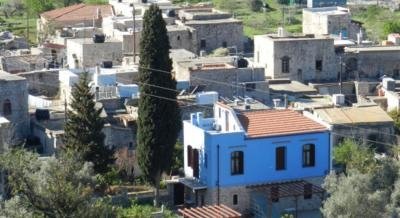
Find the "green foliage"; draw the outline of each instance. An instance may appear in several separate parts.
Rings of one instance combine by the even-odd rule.
[[[389,112],[389,116],[394,120],[395,133],[398,134],[400,134],[400,115],[399,111],[395,110],[393,110]]]
[[[388,21],[384,23],[383,28],[384,32],[386,35],[392,33],[400,33],[400,22],[396,21]]]
[[[249,0],[250,8],[253,12],[257,12],[260,11],[263,6],[263,1],[261,0]]]
[[[169,169],[172,162],[172,157],[175,145],[181,126],[180,113],[177,101],[176,82],[173,78],[171,73],[172,67],[172,62],[169,56],[169,52],[170,46],[166,28],[166,24],[162,17],[161,10],[153,3],[144,15],[142,36],[140,44],[141,51],[140,56],[139,80],[141,96],[139,100],[137,139],[137,154],[139,165],[145,177],[156,189],[155,203],[158,203],[158,191],[161,173]]]
[[[104,4],[108,4],[108,1],[106,0],[85,0],[83,1],[87,4],[98,5]]]
[[[72,97],[69,110],[67,112],[67,120],[64,129],[65,132],[64,137],[65,148],[70,151],[76,152],[82,157],[84,161],[92,162],[94,165],[94,169],[96,173],[106,173],[109,169],[109,165],[114,162],[113,155],[113,151],[107,148],[104,144],[105,135],[101,132],[104,126],[104,120],[100,116],[103,108],[97,109],[95,106],[94,97],[89,86],[88,73],[83,73],[80,78],[80,81],[73,86]]]
[[[37,15],[45,11],[47,11],[53,9],[54,9],[54,0],[23,0],[24,2],[25,8],[27,8],[30,13]]]
[[[334,159],[336,163],[341,164],[345,166],[345,170],[351,168],[359,171],[363,173],[365,172],[369,172],[374,170],[376,166],[376,162],[374,158],[374,153],[371,149],[358,145],[357,142],[351,139],[346,139],[334,149]]]
[[[12,150],[5,153],[0,156],[0,167],[8,172],[8,183],[12,191],[14,197],[4,203],[4,207],[0,209],[0,216],[11,217],[104,217],[105,214],[112,218],[115,215],[112,209],[105,203],[101,201],[97,201],[93,199],[93,188],[95,183],[95,179],[91,163],[82,163],[77,159],[75,154],[69,153],[62,153],[59,158],[51,157],[44,159],[40,159],[37,154],[31,153],[24,150]]]
[[[152,217],[152,213],[155,212],[161,211],[161,208],[156,208],[152,206],[148,205],[142,205],[135,203],[134,203],[128,208],[121,208],[118,213],[118,217],[121,218],[137,218]],[[164,209],[163,216],[165,218],[177,218],[177,216],[169,210]]]
[[[382,217],[382,214],[385,209],[385,206],[388,201],[388,192],[384,190],[375,189],[372,183],[372,174],[362,174],[356,171],[346,176],[342,175],[337,176],[333,174],[326,177],[324,187],[331,196],[325,201],[321,210],[325,218],[326,217],[360,217],[369,218]]]
[[[170,170],[172,175],[174,175],[179,174],[181,169],[182,169],[183,165],[183,147],[182,143],[178,142],[177,142],[174,147],[173,156],[173,161],[171,165],[171,169]]]

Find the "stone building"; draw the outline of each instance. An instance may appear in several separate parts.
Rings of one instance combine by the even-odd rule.
[[[37,70],[41,70],[48,67],[48,60],[42,55],[22,54],[24,55],[22,55],[0,56],[0,69],[9,73],[15,73],[28,72]]]
[[[207,52],[211,52],[215,49],[222,47],[234,47],[238,51],[242,51],[244,46],[243,33],[243,28],[242,21],[237,19],[233,18],[231,14],[219,11],[209,8],[197,8],[193,9],[185,9],[179,11],[179,16],[180,20],[175,21],[178,25],[191,27],[195,29],[197,34],[197,52],[203,50]]]
[[[214,91],[218,92],[220,96],[226,97],[239,96],[245,97],[246,96],[254,98],[264,102],[269,101],[269,94],[268,83],[264,77],[264,69],[260,68],[254,68],[245,66],[239,68],[235,60],[235,57],[202,57],[194,59],[178,60],[174,65],[175,77],[178,82],[183,81],[188,81],[191,89],[195,90]]]
[[[394,121],[386,112],[376,105],[359,105],[351,107],[329,108],[316,109],[313,111],[313,115],[327,125],[328,125],[334,134],[332,134],[332,142],[334,147],[346,138],[356,139],[361,143],[367,146],[375,147],[377,152],[383,152],[387,151],[387,145],[391,145],[397,143],[394,134]]]
[[[345,66],[343,68],[346,73],[344,75],[345,77],[358,79],[359,78],[371,78],[378,79],[384,75],[392,77],[396,79],[400,78],[400,46],[364,46],[362,47],[359,46],[355,47],[349,47],[345,48],[344,58]]]
[[[102,18],[114,15],[114,11],[111,5],[96,5],[77,4],[66,7],[56,9],[49,11],[45,12],[41,14],[37,22],[37,29],[39,42],[43,40],[50,34],[56,30],[64,28],[69,26],[90,27],[101,27],[102,22]]]
[[[254,45],[255,49],[254,54],[254,61],[256,66],[265,68],[265,76],[274,79],[285,78],[302,82],[317,81],[329,81],[337,79],[337,68],[336,57],[334,47],[334,41],[332,38],[324,37],[316,37],[309,35],[301,36],[258,35],[254,37]]]
[[[302,20],[303,34],[330,35],[340,36],[342,38],[347,38],[357,40],[357,34],[359,34],[361,29],[361,36],[366,34],[362,29],[361,23],[352,20],[351,17],[350,9],[342,7],[324,7],[320,8],[309,8],[303,9],[303,18]]]
[[[122,63],[123,54],[122,49],[122,42],[113,39],[107,40],[103,43],[96,43],[90,38],[86,38],[84,39],[69,39],[67,42],[67,55],[68,65],[70,68],[74,68],[93,67],[106,61],[112,61],[114,66]]]
[[[6,140],[9,145],[14,145],[23,142],[29,133],[29,129],[30,123],[29,124],[28,101],[28,96],[27,81],[25,78],[15,75],[0,71],[0,115],[9,121],[8,135]]]

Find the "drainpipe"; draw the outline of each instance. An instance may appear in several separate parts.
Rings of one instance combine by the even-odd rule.
[[[217,205],[220,205],[220,168],[219,170],[220,166],[220,156],[219,158],[220,154],[219,155],[220,151],[220,146],[218,143],[217,148],[217,183],[216,181],[217,189]]]

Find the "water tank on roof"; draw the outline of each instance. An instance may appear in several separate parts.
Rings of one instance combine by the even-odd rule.
[[[389,77],[384,78],[382,80],[383,88],[387,90],[388,91],[394,91],[395,89],[396,83],[395,85],[395,80]]]
[[[332,100],[334,105],[344,105],[345,103],[345,95],[341,94],[333,94],[332,96]]]
[[[35,116],[37,120],[49,120],[50,118],[50,114],[48,109],[36,109]]]
[[[214,91],[210,91],[208,92],[201,92],[197,93],[196,98],[196,103],[200,105],[204,105],[213,104],[218,101],[218,93]]]
[[[103,61],[102,64],[102,68],[106,68],[109,69],[113,67],[113,62],[111,61]]]
[[[170,17],[175,17],[176,15],[175,10],[169,10],[167,14],[169,18]]]
[[[237,67],[240,68],[247,68],[249,63],[248,62],[247,60],[243,58],[239,58],[237,61]]]
[[[94,34],[93,37],[93,42],[96,43],[104,43],[105,41],[105,35],[103,34]]]

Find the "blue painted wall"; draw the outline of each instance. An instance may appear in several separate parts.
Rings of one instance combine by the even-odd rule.
[[[211,134],[206,132],[204,136],[204,149],[200,153],[200,181],[204,183],[209,187],[216,187],[218,169],[217,145],[220,145],[219,160],[220,186],[222,187],[247,185],[252,184],[282,181],[283,180],[295,180],[310,177],[325,176],[329,170],[330,156],[330,140],[329,132],[293,135],[286,136],[252,139],[246,139],[243,132],[219,134]],[[244,175],[231,175],[231,162],[230,158],[233,151],[244,151]],[[309,143],[315,144],[315,167],[302,167],[302,146]],[[275,168],[275,147],[286,146],[286,169],[277,171]]]

